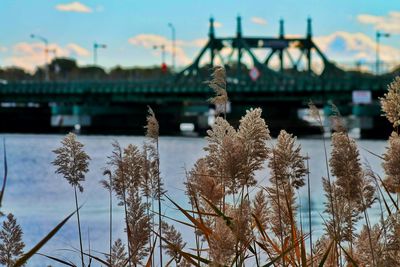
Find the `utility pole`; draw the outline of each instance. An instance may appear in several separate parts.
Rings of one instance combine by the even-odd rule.
[[[45,81],[49,81],[49,74],[48,59],[49,47],[48,49],[49,44],[48,39],[44,37],[38,35],[32,34],[29,36],[34,39],[37,39],[43,42],[45,46],[44,50],[45,64]]]
[[[175,71],[175,67],[176,51],[176,33],[174,25],[172,23],[168,23],[168,27],[172,28],[171,29],[172,39],[172,71]]]
[[[390,37],[390,34],[388,33],[383,33],[379,31],[377,31],[376,34],[376,75],[379,75],[380,73],[380,55],[379,57],[380,49],[380,38],[382,37],[386,37],[386,38]]]
[[[93,46],[93,61],[94,65],[97,65],[97,50],[100,48],[104,49],[107,48],[107,45],[103,44],[100,44],[95,42]]]

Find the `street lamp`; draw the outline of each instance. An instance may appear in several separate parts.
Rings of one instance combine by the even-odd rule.
[[[168,27],[172,28],[171,29],[172,37],[172,69],[173,71],[175,70],[175,66],[176,50],[176,34],[174,25],[172,23],[168,23]]]
[[[167,71],[167,65],[165,63],[165,45],[163,44],[161,45],[155,45],[154,44],[153,49],[157,50],[155,49],[160,49],[161,51],[161,56],[162,60],[161,65],[161,69],[162,73],[166,73]]]
[[[161,51],[161,54],[162,62],[160,63],[165,64],[165,45],[155,45],[154,44],[153,49],[157,50],[158,49],[162,50]]]
[[[380,42],[380,38],[382,37],[386,37],[386,38],[390,37],[390,34],[388,33],[383,33],[379,31],[377,31],[376,34],[376,75],[379,75],[380,60],[379,56]]]
[[[93,46],[93,59],[94,65],[97,65],[97,49],[102,48],[104,49],[107,48],[107,45],[103,44],[99,44],[95,42]]]
[[[45,38],[41,36],[33,34],[31,34],[30,37],[34,39],[37,39],[43,42],[45,46],[44,52],[45,56],[45,80],[48,81],[49,79],[48,61],[48,55],[49,51],[48,46],[49,44],[48,39]]]

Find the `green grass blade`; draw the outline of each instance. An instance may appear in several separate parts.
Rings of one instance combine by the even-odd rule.
[[[2,188],[0,192],[0,209],[2,205],[2,201],[4,194],[7,180],[8,170],[7,159],[6,150],[5,139],[3,139],[3,146],[4,150],[3,154],[4,162],[4,174]]]
[[[55,261],[65,265],[73,267],[77,267],[77,266],[64,260],[51,256],[39,253],[35,253],[38,255],[40,255],[48,258]]]
[[[307,257],[306,252],[304,239],[303,239],[300,244],[301,245],[300,249],[301,247],[301,266],[303,267],[307,267]]]
[[[330,252],[333,245],[333,241],[331,241],[330,245],[329,245],[327,250],[324,254],[322,259],[318,266],[321,267],[323,267],[328,257]]]
[[[342,247],[340,243],[338,243],[340,247],[344,252],[349,260],[352,264],[352,266],[357,267],[358,267],[358,264],[356,262],[348,252]]]
[[[151,252],[150,252],[148,260],[145,266],[147,267],[151,267],[152,265],[152,257],[154,252],[155,244],[156,246],[157,237],[157,235],[154,240],[153,245],[151,249]]]
[[[262,266],[263,267],[268,267],[273,265],[283,257],[295,247],[299,241],[294,244],[290,246],[276,257],[270,262]],[[300,241],[301,243],[301,240]]]
[[[212,230],[210,229],[205,225],[197,220],[187,212],[187,211],[180,207],[180,206],[167,196],[166,197],[186,216],[197,228],[198,228],[202,231],[205,236],[207,237],[212,234]]]
[[[87,253],[83,252],[83,254],[87,256],[91,259],[93,259],[107,266],[110,266],[110,264],[104,260],[101,259],[89,253]]]
[[[64,225],[75,213],[77,211],[74,211],[67,217],[62,221],[51,231],[38,243],[28,252],[18,259],[15,264],[14,267],[18,267],[22,266],[36,253],[56,234]]]

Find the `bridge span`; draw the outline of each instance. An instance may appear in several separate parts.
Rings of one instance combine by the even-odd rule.
[[[306,107],[310,100],[326,110],[330,101],[336,104],[344,116],[352,115],[358,118],[359,125],[365,134],[372,133],[374,129],[385,124],[380,118],[378,97],[382,96],[388,85],[394,78],[394,73],[377,76],[364,73],[343,71],[325,56],[313,41],[312,34],[311,19],[307,20],[306,37],[286,38],[284,32],[284,22],[280,21],[279,37],[247,37],[243,35],[240,16],[237,20],[237,31],[235,36],[219,38],[215,36],[214,21],[210,18],[209,40],[192,63],[182,71],[174,76],[146,82],[93,80],[89,81],[53,81],[43,82],[25,81],[0,83],[0,119],[4,122],[0,127],[0,131],[21,131],[48,132],[68,129],[78,123],[87,133],[142,133],[148,104],[155,110],[160,122],[161,131],[165,133],[175,133],[179,131],[179,123],[192,122],[200,132],[208,128],[207,119],[210,104],[206,101],[213,95],[212,90],[203,82],[209,79],[212,66],[225,65],[227,76],[227,89],[232,108],[227,118],[235,125],[249,107],[263,107],[264,115],[273,132],[283,128],[298,134],[309,132],[308,124],[298,117],[298,110]],[[358,102],[353,97],[358,94],[368,95],[368,99]],[[265,53],[261,59],[259,50]]]

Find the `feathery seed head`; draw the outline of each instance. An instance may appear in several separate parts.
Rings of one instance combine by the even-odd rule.
[[[260,107],[255,109],[251,109],[247,111],[245,116],[241,118],[239,128],[237,133],[240,141],[243,145],[243,158],[241,183],[242,185],[253,186],[256,182],[254,176],[254,172],[261,169],[264,162],[267,159],[269,152],[266,141],[271,139],[269,129],[261,115],[262,111]]]
[[[85,175],[88,171],[88,167],[90,158],[83,149],[84,145],[76,140],[76,135],[70,132],[61,142],[62,146],[59,148],[53,151],[56,155],[56,159],[51,163],[58,167],[56,173],[62,174],[73,187],[77,186],[82,193],[83,189],[81,184],[85,179]]]
[[[345,133],[341,132],[337,132],[332,135],[332,147],[331,158],[329,162],[333,175],[337,177],[336,184],[340,188],[339,193],[343,195],[347,200],[357,202],[355,203],[360,203],[361,192],[360,189],[362,184],[363,174],[360,162],[359,161],[359,153],[355,141]]]
[[[157,139],[159,136],[159,124],[155,116],[155,114],[151,107],[148,107],[148,113],[149,113],[146,119],[147,121],[147,125],[145,126],[146,132],[146,136],[151,138],[153,139]]]
[[[330,102],[331,108],[333,114],[330,117],[332,128],[333,130],[337,132],[341,132],[346,133],[347,131],[345,124],[345,121],[344,121],[338,108],[333,102]]]
[[[318,109],[312,101],[310,100],[308,104],[309,108],[309,112],[310,116],[320,124],[320,126],[323,126],[321,117]]]
[[[301,155],[301,145],[296,146],[296,137],[293,137],[293,135],[288,133],[282,129],[278,137],[276,147],[272,151],[272,158],[268,165],[272,169],[273,177],[277,180],[279,184],[283,184],[287,183],[297,189],[305,185],[304,176],[308,173],[304,163],[306,157]]]
[[[389,190],[393,193],[400,193],[400,137],[396,132],[392,132],[388,142],[389,145],[386,152],[383,156],[383,161],[382,165],[384,169],[386,176],[385,181],[384,179],[385,184]]]
[[[226,73],[224,67],[220,66],[215,66],[212,75],[212,80],[207,82],[208,86],[214,90],[215,94],[215,96],[209,99],[209,103],[210,102],[218,107],[224,107],[223,110],[217,110],[217,114],[218,113],[226,112],[225,108],[228,101],[228,97],[226,89]]]
[[[393,127],[398,127],[400,124],[400,78],[398,75],[393,82],[388,86],[388,92],[384,94],[384,97],[380,98],[381,106],[382,111],[384,112],[384,116],[393,124]]]
[[[2,225],[2,227],[0,230],[0,264],[6,266],[12,266],[16,263],[17,258],[23,254],[23,249],[25,246],[24,242],[22,241],[22,237],[23,233],[21,228],[18,224],[14,216],[10,213],[6,218]]]

